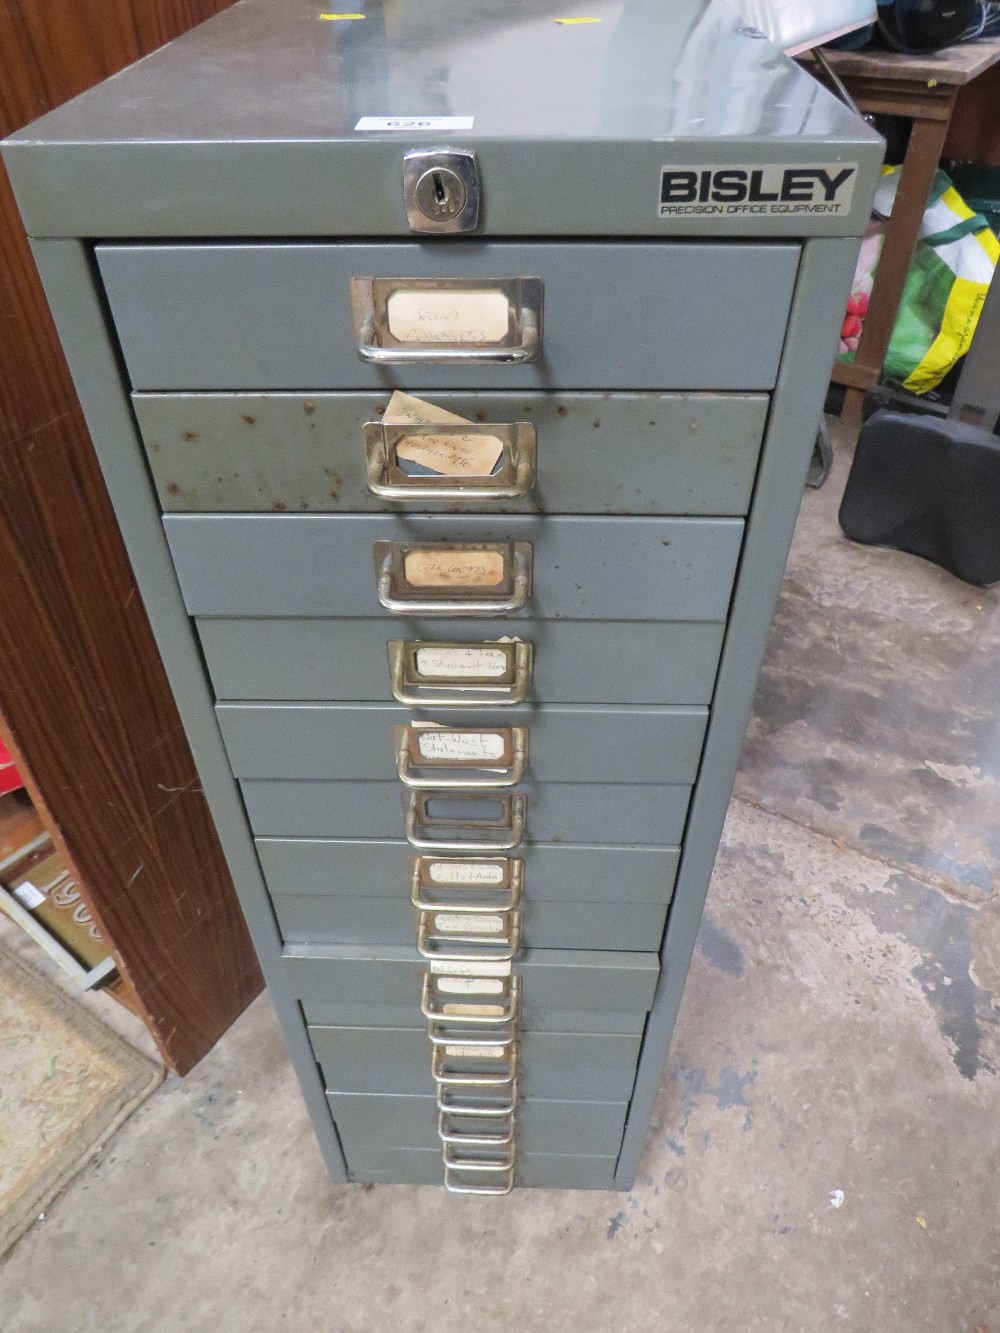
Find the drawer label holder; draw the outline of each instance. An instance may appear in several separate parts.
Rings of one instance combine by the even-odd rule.
[[[531,364],[542,355],[544,284],[541,278],[530,276],[491,278],[380,278],[358,275],[349,280],[357,353],[368,364]]]
[[[531,689],[534,652],[531,643],[515,639],[471,644],[392,640],[387,645],[391,690],[396,701],[413,707],[488,708],[516,706],[526,701]]]
[[[461,543],[437,542],[423,543],[379,540],[372,544],[378,600],[383,608],[396,615],[500,616],[515,614],[524,609],[531,594],[533,553],[531,542]]]
[[[511,789],[524,779],[528,758],[528,729],[522,726],[487,730],[441,726],[427,722],[414,722],[407,726],[393,727],[397,774],[404,786],[425,790],[473,792]]]

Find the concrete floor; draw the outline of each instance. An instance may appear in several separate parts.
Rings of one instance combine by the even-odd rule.
[[[0,1275],[0,1325],[5,1333],[126,1333],[421,1330],[764,1330],[1000,1333],[1000,1082],[997,1077],[1000,986],[996,691],[1000,620],[996,600],[912,558],[849,546],[839,535],[835,515],[848,461],[842,447],[832,484],[806,496],[731,815],[639,1184],[631,1194],[520,1192],[501,1200],[452,1199],[437,1189],[332,1187],[326,1181],[267,1001],[259,1001],[188,1080],[167,1082],[16,1249]]]

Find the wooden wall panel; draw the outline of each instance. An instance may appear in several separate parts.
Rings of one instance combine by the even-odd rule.
[[[92,909],[168,1062],[183,1074],[201,1057],[262,987],[260,974],[117,527],[4,173],[0,170],[0,668],[0,708],[65,853],[76,868]],[[227,5],[221,0],[0,0],[0,136],[8,133]]]

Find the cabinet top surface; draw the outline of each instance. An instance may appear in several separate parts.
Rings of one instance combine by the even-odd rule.
[[[243,0],[230,9],[44,117],[14,137],[14,143],[251,142],[261,140],[356,140],[361,117],[458,117],[473,120],[472,128],[434,131],[435,142],[463,144],[499,138],[566,141],[740,138],[866,142],[876,136],[722,0],[508,0],[359,0],[360,18],[340,15],[335,0]],[[398,144],[399,131],[383,132]]]
[[[483,179],[482,235],[861,235],[868,218],[882,152],[882,139],[722,0],[553,0],[360,0],[360,9],[346,14],[326,8],[340,0],[244,0],[19,132],[5,143],[4,154],[28,233],[40,237],[408,235],[401,181],[406,150],[456,147],[478,153]],[[792,201],[774,206],[702,206],[661,208],[662,171],[741,168],[749,191],[750,171],[760,167],[753,196]],[[835,208],[818,182],[786,181],[785,170],[852,166]],[[694,188],[681,181],[670,201]]]

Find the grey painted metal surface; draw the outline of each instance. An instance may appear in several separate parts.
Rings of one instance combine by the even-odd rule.
[[[526,950],[514,961],[513,972],[523,978],[523,1009],[529,1026],[533,1007],[621,1012],[647,1010],[652,1003],[661,965],[655,953],[617,953],[610,951]],[[419,996],[421,975],[431,966],[414,948],[290,945],[284,949],[284,968],[298,999],[369,1005],[373,1024],[382,1006],[412,1002]],[[416,1006],[411,1011],[412,1023],[423,1026]]]
[[[427,1097],[433,1089],[418,997],[422,960],[410,942],[345,941],[343,932],[396,937],[408,907],[400,789],[374,734],[404,712],[390,704],[387,639],[477,642],[515,632],[534,643],[537,761],[521,794],[527,797],[527,926],[553,947],[529,946],[514,965],[522,977],[525,1089],[583,1102],[631,1100],[620,1153],[522,1153],[519,1183],[628,1187],[636,1170],[687,970],[856,252],[882,159],[879,139],[716,0],[596,0],[595,24],[564,25],[529,0],[463,10],[438,0],[331,24],[298,0],[245,0],[217,20],[23,132],[4,151],[31,232],[51,237],[36,250],[132,560],[323,1150],[335,1179],[442,1180],[438,1151],[353,1137],[346,1162],[305,1025],[310,1023],[331,1087]],[[464,415],[532,420],[539,433],[539,484],[520,514],[428,515],[369,497],[358,429],[394,386],[433,391]],[[347,280],[374,275],[545,279],[544,356],[532,364],[377,368],[358,358]],[[373,542],[530,542],[534,585],[523,609],[510,616],[392,615],[378,605]],[[481,228],[472,238],[409,240],[400,182],[407,148],[472,148],[482,168]],[[128,397],[135,389],[182,390],[135,397],[167,514],[163,526]],[[188,612],[199,617],[205,655],[242,785],[230,766]],[[658,930],[684,844],[662,946],[618,951],[607,944]],[[777,382],[755,475],[764,404],[741,391],[769,390]],[[718,206],[736,173],[749,203]],[[330,938],[282,944],[281,925],[292,928]],[[359,117],[417,116],[369,130]],[[696,755],[704,705],[712,711],[703,751]],[[307,505],[324,514],[246,512]]]
[[[642,1038],[648,1013],[644,1010],[627,1010],[563,1009],[546,1005],[522,1006],[521,1029],[542,1033],[625,1034]],[[331,1028],[371,1027],[374,1022],[371,1005],[335,1002],[312,998],[301,1001],[301,1010],[307,1024]],[[407,1029],[414,1023],[414,1001],[411,996],[405,1003],[380,1005],[376,1020],[379,1027]]]
[[[391,1147],[439,1151],[436,1098],[430,1096],[404,1095],[343,1094],[331,1093],[327,1095],[347,1156],[362,1158],[369,1147]],[[518,1107],[518,1135],[525,1153],[617,1156],[628,1102],[563,1101],[526,1097]],[[476,1127],[488,1131],[488,1122],[482,1121]]]
[[[525,879],[533,899],[540,902],[606,902],[667,903],[679,859],[679,849],[669,846],[615,847],[534,843],[511,854],[523,860]],[[272,895],[297,895],[391,897],[408,890],[406,864],[412,850],[402,841],[365,841],[265,838],[257,839],[257,852]]]
[[[522,1033],[521,1082],[524,1096],[587,1101],[626,1099],[631,1089],[641,1039],[635,1034],[553,1033],[528,1029]],[[429,1094],[435,1091],[428,1058],[426,1030],[373,1027],[361,1028],[339,1027],[310,1027],[309,1034],[329,1091],[359,1093]]]
[[[698,705],[710,703],[724,631],[723,622],[631,622],[624,638],[619,622],[521,620],[454,619],[398,619],[224,619],[198,618],[198,634],[217,696],[223,700],[370,700],[374,682],[387,673],[386,642],[395,639],[414,642],[484,643],[514,633],[535,645],[531,697],[557,703],[655,704]]]
[[[605,902],[545,901],[532,886],[524,901],[522,938],[526,947],[595,950],[649,951],[659,948],[666,916],[667,903],[621,902],[611,897]],[[402,885],[398,884],[401,855],[398,849],[394,869],[397,875],[396,896],[363,896],[271,893],[274,910],[286,942],[407,945],[415,936],[415,912]]]
[[[702,708],[587,708],[557,704],[494,710],[413,709],[393,704],[274,704],[218,704],[217,712],[233,771],[240,778],[394,781],[398,773],[393,728],[422,717],[438,724],[497,735],[512,727],[527,728],[529,774],[536,782],[674,784],[691,784],[696,776],[708,713]],[[453,780],[462,770],[424,769],[428,779],[438,772]]]
[[[524,782],[519,788],[527,803],[525,843],[561,841],[566,843],[655,844],[677,845],[682,837],[691,789],[685,785]],[[398,838],[404,829],[400,782],[242,780],[240,786],[251,827],[260,836],[316,838]],[[442,795],[435,797],[431,814],[443,821],[456,818],[484,820],[501,818],[497,797],[482,796],[472,805],[459,807],[455,798]],[[458,835],[475,850],[474,839],[484,839],[488,834],[467,831]]]
[[[97,257],[133,387],[140,389],[218,390],[355,388],[598,389],[769,389],[775,382],[800,249],[791,243],[717,245],[642,243],[525,244],[467,241],[456,247],[401,242],[386,244],[99,246]],[[526,276],[541,278],[545,285],[542,358],[530,365],[369,365],[358,359],[349,282],[358,276],[496,280]]]
[[[650,1017],[616,1178],[620,1187],[627,1188],[635,1176],[661,1076],[661,1065],[669,1046],[736,771],[737,762],[811,456],[814,422],[819,419],[838,329],[816,314],[822,301],[837,310],[845,308],[858,251],[852,241],[816,240],[808,242],[790,322],[785,356],[765,445],[716,691],[713,723],[707,738],[701,776],[691,812],[679,879],[662,951],[665,975]]]
[[[526,1154],[518,1160],[514,1180],[518,1187],[611,1190],[615,1188],[615,1157],[581,1156],[570,1154]],[[374,1150],[357,1160],[350,1178],[357,1181],[441,1186],[441,1151],[394,1149]]]
[[[782,56],[722,0],[595,1],[586,12],[601,22],[574,27],[554,23],[565,11],[553,0],[456,7],[447,0],[369,9],[361,22],[324,22],[316,5],[286,0],[247,1],[17,134],[5,152],[30,233],[81,236],[408,235],[402,195],[402,155],[407,148],[452,145],[478,152],[483,180],[482,229],[488,235],[860,235],[868,220],[882,145],[877,136],[804,72]],[[667,164],[735,163],[859,163],[863,171],[850,208],[838,212],[696,213],[661,219],[657,207],[660,170]],[[472,124],[367,132],[354,129],[362,116],[465,117]]]
[[[558,619],[671,620],[722,619],[727,610],[744,527],[740,519],[704,519],[439,516],[225,515],[200,516],[168,515],[163,521],[188,609],[195,616],[380,616],[372,547],[376,540],[473,543],[530,541],[533,549],[533,584],[528,606],[536,615]]]
[[[523,500],[491,503],[491,509],[517,511],[694,515],[743,515],[748,508],[768,406],[767,396],[744,394],[430,393],[423,398],[474,422],[531,422],[538,433],[537,480]],[[384,508],[462,511],[476,506],[429,502],[386,507],[364,484],[362,426],[379,419],[389,403],[387,394],[314,393],[310,394],[141,394],[132,399],[164,512],[301,511],[379,512]]]

